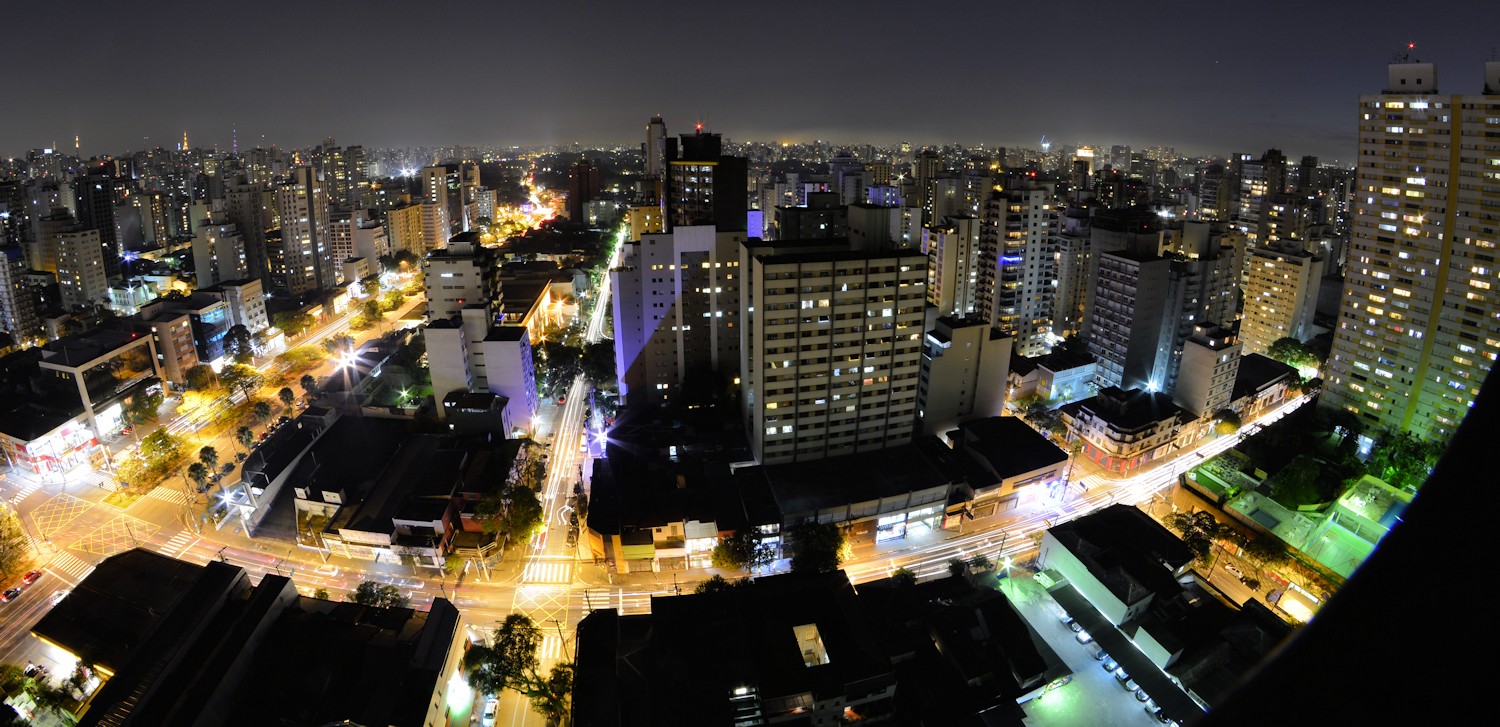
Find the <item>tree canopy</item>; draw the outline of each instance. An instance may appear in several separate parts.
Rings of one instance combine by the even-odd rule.
[[[543,509],[536,492],[522,484],[507,484],[481,498],[475,506],[475,517],[485,531],[494,533],[511,542],[517,542],[527,539],[542,523]]]
[[[553,723],[564,723],[567,717],[573,679],[573,663],[560,662],[546,674],[542,674],[536,654],[542,640],[541,628],[524,614],[511,613],[494,632],[491,645],[473,645],[464,655],[464,668],[471,686],[482,693],[495,694],[504,689],[510,689],[526,696],[535,710]]]
[[[791,569],[795,572],[826,572],[837,570],[842,560],[846,537],[844,531],[833,523],[802,523],[791,527],[787,533],[793,550],[791,561]]]
[[[726,570],[736,570],[751,571],[768,565],[774,558],[774,550],[763,544],[758,536],[753,531],[745,530],[721,540],[714,546],[711,554],[712,566]]]
[[[372,581],[361,581],[349,598],[352,602],[364,605],[386,608],[409,608],[409,602],[401,593],[399,589],[394,586]]]

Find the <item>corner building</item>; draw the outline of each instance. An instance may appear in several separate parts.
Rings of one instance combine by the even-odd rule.
[[[854,250],[847,240],[792,241],[768,243],[751,238],[741,246],[741,401],[752,448],[760,464],[808,461],[908,444],[913,439],[920,377],[927,272],[925,256],[916,251],[901,253],[872,253]]]
[[[1500,276],[1497,272],[1496,246],[1500,233],[1500,71],[1500,62],[1485,63],[1483,95],[1439,95],[1434,64],[1404,63],[1389,66],[1386,92],[1360,97],[1360,136],[1351,248],[1321,405],[1351,411],[1372,427],[1389,428],[1434,441],[1452,434],[1469,409],[1500,352]]]

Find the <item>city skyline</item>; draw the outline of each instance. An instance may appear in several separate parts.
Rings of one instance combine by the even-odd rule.
[[[1382,65],[1412,41],[1416,58],[1439,65],[1442,92],[1477,93],[1483,63],[1494,53],[1480,10],[1434,8],[1391,29],[1381,3],[1353,15],[1331,8],[1275,3],[1250,20],[1199,8],[1156,18],[1112,6],[1063,16],[1028,7],[925,9],[928,17],[952,18],[925,30],[895,3],[876,2],[850,8],[710,7],[673,15],[668,7],[461,9],[425,8],[419,16],[391,2],[361,7],[358,19],[335,7],[300,8],[294,17],[273,8],[242,18],[223,8],[165,4],[148,9],[102,6],[68,31],[75,41],[59,56],[41,44],[48,33],[24,35],[14,47],[21,57],[52,57],[51,78],[76,79],[109,66],[141,69],[130,83],[100,84],[80,95],[74,82],[36,83],[26,92],[28,113],[0,118],[1,155],[80,141],[83,157],[178,144],[185,130],[196,147],[310,147],[329,135],[375,147],[470,145],[636,144],[627,130],[660,112],[675,134],[698,122],[735,140],[937,144],[1036,145],[1043,134],[1057,143],[1168,145],[1188,153],[1218,155],[1276,147],[1295,154],[1352,162],[1357,118],[1350,94],[1380,91]],[[668,51],[668,58],[623,74],[647,37]],[[61,20],[39,7],[20,7],[15,27],[47,27]],[[961,37],[959,29],[996,28],[998,42]],[[212,63],[182,63],[183,57],[243,48]],[[693,49],[707,37],[714,56],[697,61]],[[288,18],[320,33],[288,33]],[[197,18],[194,33],[177,35],[182,20]],[[1052,26],[1054,33],[1014,30]],[[742,32],[762,25],[776,32]]]

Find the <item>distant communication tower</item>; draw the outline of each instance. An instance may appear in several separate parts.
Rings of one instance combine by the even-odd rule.
[[[1049,152],[1052,145],[1052,143],[1048,141],[1045,134],[1041,137],[1040,144],[1041,148],[1044,153]]]

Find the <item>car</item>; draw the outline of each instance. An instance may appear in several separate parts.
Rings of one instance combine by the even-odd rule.
[[[1225,571],[1237,578],[1242,579],[1245,577],[1242,570],[1232,563],[1225,563],[1223,567]]]
[[[1101,667],[1108,672],[1113,672],[1120,666],[1113,658],[1107,657],[1101,662]]]
[[[557,397],[557,402],[559,405],[566,404],[567,399],[566,395],[561,395]]]
[[[1172,721],[1163,713],[1161,709],[1152,703],[1148,702],[1144,708],[1148,715],[1155,719],[1160,723],[1164,724],[1168,724]]]
[[[257,441],[262,443],[267,440],[271,433],[269,429],[262,432],[258,435]]]
[[[279,417],[276,421],[276,426],[281,426],[286,424],[290,422],[292,418],[284,415]]]
[[[41,577],[42,572],[38,570],[33,570],[28,572],[23,576],[22,581],[26,586],[34,583]]]
[[[568,532],[566,541],[568,547],[576,547],[578,539],[578,533],[575,529]]]
[[[1122,666],[1121,668],[1114,669],[1114,677],[1122,684],[1132,679]]]
[[[235,462],[244,462],[248,458],[248,454],[244,452],[240,452],[235,454]]]
[[[123,435],[131,435],[133,432],[133,428],[130,426],[125,426],[119,431]]]
[[[1151,698],[1141,689],[1137,689],[1134,695],[1137,701],[1142,703],[1146,702]]]
[[[1068,628],[1075,633],[1083,631],[1083,626],[1075,620],[1067,624]]]
[[[20,595],[21,589],[17,587],[6,590],[2,593],[0,593],[0,603],[12,601]]]
[[[1101,661],[1110,658],[1108,654],[1097,642],[1089,646],[1090,655],[1097,661]]]
[[[51,605],[55,606],[68,596],[70,592],[69,590],[59,590],[54,592],[51,597]]]
[[[1093,637],[1088,632],[1079,630],[1074,637],[1081,644],[1088,644],[1093,641]]]
[[[587,453],[588,447],[586,439],[581,439],[579,445],[578,453]]]
[[[483,727],[494,727],[496,719],[496,713],[498,705],[498,698],[491,697],[485,701],[482,719],[481,723]]]
[[[1135,692],[1139,690],[1139,685],[1132,679],[1128,678],[1121,683],[1127,692]]]

